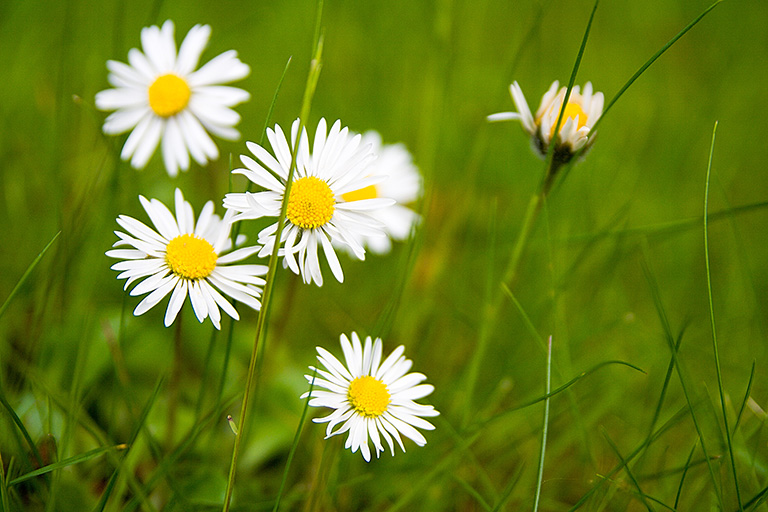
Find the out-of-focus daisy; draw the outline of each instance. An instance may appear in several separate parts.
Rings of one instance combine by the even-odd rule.
[[[251,95],[242,89],[220,85],[247,77],[251,68],[238,59],[236,51],[230,50],[219,55],[195,71],[198,61],[209,40],[211,30],[209,25],[195,25],[188,33],[177,52],[174,37],[174,24],[169,19],[161,28],[153,26],[142,29],[141,38],[143,53],[134,47],[127,53],[130,65],[109,59],[107,66],[110,72],[108,80],[114,88],[98,92],[94,101],[100,110],[115,111],[107,117],[103,127],[105,134],[116,135],[132,130],[120,154],[123,160],[131,159],[132,167],[144,168],[162,139],[163,162],[169,175],[176,176],[179,168],[185,171],[189,168],[190,154],[201,166],[219,157],[218,148],[206,131],[224,139],[235,140],[241,135],[234,127],[241,118],[231,107],[248,100]]]
[[[318,360],[326,370],[309,367],[317,374],[305,376],[310,383],[314,380],[314,386],[325,389],[311,389],[309,406],[335,408],[329,416],[312,420],[319,423],[327,422],[326,438],[349,431],[345,446],[355,453],[359,448],[364,459],[369,462],[371,458],[369,438],[373,443],[377,458],[384,449],[381,438],[385,439],[394,457],[395,449],[393,438],[405,453],[400,434],[409,438],[420,446],[426,445],[426,439],[417,429],[433,430],[435,426],[421,418],[440,415],[432,406],[413,402],[430,394],[435,388],[430,384],[419,384],[427,378],[422,373],[407,373],[413,362],[403,357],[404,347],[399,345],[382,363],[382,341],[378,337],[373,343],[370,336],[366,337],[364,347],[357,334],[353,332],[350,340],[343,333],[340,338],[346,366],[324,348],[317,346]],[[341,423],[337,430],[332,430]]]
[[[349,201],[381,197],[393,199],[398,203],[391,206],[371,211],[370,215],[383,224],[387,237],[375,236],[363,236],[361,242],[370,251],[377,254],[387,254],[392,248],[391,240],[402,241],[408,238],[414,225],[419,221],[419,215],[406,206],[419,198],[422,188],[422,181],[418,169],[413,163],[411,155],[403,144],[383,144],[380,134],[374,131],[368,131],[362,135],[362,145],[369,145],[377,157],[368,169],[368,175],[385,177],[384,181],[358,190],[342,194],[342,200]]]
[[[394,200],[383,198],[355,198],[344,200],[344,195],[355,192],[383,181],[383,176],[368,176],[368,167],[375,157],[368,146],[360,145],[361,135],[352,135],[338,120],[327,133],[326,121],[322,118],[318,124],[311,150],[306,130],[298,137],[298,119],[292,125],[290,146],[279,124],[266,132],[275,156],[255,143],[248,142],[247,146],[261,163],[245,155],[240,158],[246,168],[235,169],[231,172],[242,174],[266,191],[226,194],[223,206],[236,212],[233,220],[279,217],[291,163],[291,152],[297,143],[296,166],[287,206],[287,219],[280,241],[280,255],[284,256],[284,264],[297,274],[301,275],[305,283],[315,282],[320,287],[323,282],[318,255],[320,245],[333,274],[339,282],[343,282],[343,272],[331,242],[346,244],[358,259],[364,259],[365,250],[359,240],[368,236],[384,237],[383,226],[368,213],[394,204]],[[258,242],[264,246],[258,256],[264,257],[271,253],[275,243],[277,222],[259,232]]]
[[[232,246],[230,236],[231,227],[230,212],[222,219],[215,213],[212,200],[206,203],[196,223],[192,206],[184,200],[181,190],[175,189],[175,216],[160,200],[138,197],[156,230],[131,217],[120,215],[116,221],[127,233],[115,231],[119,239],[112,247],[130,246],[130,249],[113,249],[106,252],[107,256],[123,260],[110,267],[120,272],[117,279],[126,279],[125,288],[138,279],[145,278],[130,291],[133,296],[149,293],[137,306],[133,313],[138,316],[146,312],[172,291],[163,323],[170,327],[188,296],[199,322],[209,316],[215,328],[220,329],[220,308],[233,318],[239,320],[239,314],[220,292],[255,309],[260,309],[259,297],[265,281],[259,277],[267,273],[267,266],[249,264],[229,265],[246,258],[259,250],[258,246],[244,247],[227,253]]]
[[[604,97],[601,92],[593,93],[592,83],[587,82],[582,93],[578,85],[572,88],[560,127],[555,148],[555,158],[561,163],[567,163],[576,152],[584,148],[588,149],[594,142],[596,133],[588,134],[602,114]],[[555,81],[544,95],[535,116],[532,115],[520,86],[515,80],[510,86],[510,93],[519,112],[504,112],[488,116],[489,121],[519,120],[524,130],[531,135],[533,147],[540,156],[546,156],[547,149],[554,132],[567,89],[563,87],[558,90],[559,82]]]

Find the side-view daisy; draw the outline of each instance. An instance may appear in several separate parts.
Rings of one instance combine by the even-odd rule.
[[[130,246],[130,249],[113,249],[106,252],[107,256],[123,260],[110,267],[119,272],[118,279],[126,279],[125,288],[138,279],[145,278],[131,290],[130,296],[148,294],[133,311],[136,316],[144,314],[172,291],[164,321],[166,327],[172,324],[188,295],[196,316],[201,323],[209,316],[215,328],[220,329],[220,308],[233,318],[239,320],[238,312],[220,292],[255,309],[260,309],[259,297],[265,281],[259,277],[266,274],[267,266],[250,264],[228,265],[246,258],[259,250],[258,246],[243,247],[230,252],[231,211],[222,219],[214,213],[213,201],[207,201],[196,223],[192,206],[184,200],[181,190],[175,189],[175,216],[160,200],[138,197],[156,230],[131,217],[120,215],[116,221],[127,233],[115,231],[119,239],[112,247]]]
[[[275,156],[256,143],[248,142],[247,146],[260,162],[244,155],[240,158],[245,167],[231,171],[245,176],[265,191],[253,193],[233,193],[225,195],[224,206],[236,212],[233,220],[279,217],[291,165],[292,149],[296,148],[296,164],[287,204],[287,219],[279,244],[283,244],[278,253],[284,257],[284,265],[303,278],[304,282],[322,286],[323,280],[317,250],[321,246],[334,277],[343,283],[343,273],[332,242],[346,244],[358,259],[364,260],[365,250],[359,240],[364,236],[385,236],[382,224],[371,216],[371,212],[394,204],[395,200],[383,198],[355,198],[345,201],[342,196],[381,182],[385,177],[368,175],[368,166],[375,157],[368,146],[361,145],[361,135],[353,134],[337,120],[328,132],[325,120],[320,119],[311,149],[306,130],[298,135],[299,119],[292,124],[290,145],[279,125],[266,131]],[[271,253],[276,242],[277,222],[259,232],[258,242],[264,246],[258,256],[264,257]]]
[[[395,200],[397,204],[368,212],[372,217],[382,223],[386,236],[363,236],[361,242],[367,249],[376,254],[387,254],[391,249],[393,241],[403,241],[408,238],[414,226],[419,220],[420,216],[406,205],[416,202],[422,192],[422,180],[418,168],[414,165],[412,157],[404,144],[383,144],[381,135],[375,131],[367,131],[362,136],[362,145],[370,145],[372,151],[377,157],[368,168],[368,175],[386,178],[379,183],[354,191],[342,194],[341,198],[345,201],[383,197]],[[347,247],[339,244],[343,248]]]
[[[555,158],[561,163],[566,163],[583,147],[585,152],[594,142],[596,133],[589,133],[602,114],[604,97],[601,92],[593,92],[592,83],[587,82],[582,93],[579,86],[574,86],[568,99],[555,145]],[[488,116],[488,121],[520,120],[523,128],[532,138],[532,144],[535,150],[541,157],[545,157],[563,104],[567,88],[563,87],[558,90],[559,82],[555,81],[544,95],[535,116],[532,115],[521,88],[515,80],[510,86],[510,93],[519,112],[503,112]]]
[[[143,53],[134,47],[127,53],[130,65],[109,59],[107,66],[109,72],[108,81],[114,88],[96,93],[95,104],[100,110],[115,111],[106,118],[103,129],[106,134],[115,135],[133,130],[126,141],[121,154],[123,160],[131,159],[132,166],[139,169],[145,167],[161,140],[164,165],[170,176],[177,176],[179,168],[185,172],[189,167],[191,155],[201,166],[219,157],[218,148],[206,131],[224,139],[235,140],[241,135],[234,127],[241,118],[231,107],[248,100],[251,95],[242,89],[220,85],[244,78],[250,73],[250,67],[239,60],[235,50],[227,50],[195,71],[212,29],[207,25],[196,25],[191,28],[177,52],[174,37],[174,24],[169,19],[162,27],[152,26],[142,29],[141,38]]]
[[[427,378],[422,373],[407,373],[413,362],[403,357],[404,347],[399,345],[382,363],[382,341],[378,337],[373,343],[370,336],[366,338],[363,346],[357,334],[353,332],[350,340],[343,333],[340,338],[346,366],[324,348],[317,346],[318,360],[326,369],[310,368],[316,375],[304,375],[316,388],[300,398],[310,397],[309,406],[334,408],[330,415],[312,420],[318,423],[327,423],[326,438],[349,431],[345,444],[354,454],[359,448],[364,459],[370,461],[369,437],[373,443],[377,458],[384,449],[381,438],[385,439],[394,457],[395,451],[393,438],[405,453],[400,433],[412,440],[419,446],[426,445],[426,439],[417,429],[433,430],[435,426],[421,418],[437,416],[439,412],[430,405],[419,404],[413,401],[431,394],[434,388],[431,384],[419,384]],[[332,430],[341,423],[337,430]]]

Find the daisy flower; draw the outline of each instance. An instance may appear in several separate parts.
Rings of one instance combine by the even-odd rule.
[[[601,92],[593,93],[592,83],[587,82],[582,93],[578,85],[572,88],[560,127],[555,148],[555,158],[562,163],[570,161],[574,154],[583,148],[588,149],[594,142],[596,134],[587,135],[603,113],[604,97]],[[519,120],[523,128],[532,138],[532,144],[536,152],[542,157],[546,157],[547,149],[554,132],[567,89],[563,87],[558,90],[559,82],[555,81],[544,95],[534,118],[531,113],[521,88],[515,80],[510,86],[510,93],[519,112],[504,112],[488,116],[488,121]]]
[[[301,275],[305,283],[315,283],[322,287],[323,280],[317,251],[321,246],[334,277],[343,283],[343,271],[333,247],[333,241],[348,246],[354,256],[361,260],[365,258],[365,250],[359,240],[366,236],[385,236],[382,225],[368,213],[395,204],[393,199],[356,197],[345,200],[343,196],[383,181],[383,176],[369,176],[368,167],[375,157],[369,147],[361,145],[361,135],[351,133],[336,120],[328,133],[325,120],[320,119],[311,149],[306,130],[298,137],[299,119],[292,124],[290,146],[279,124],[266,132],[275,156],[255,143],[248,142],[247,146],[260,162],[244,155],[240,158],[245,167],[231,172],[245,175],[251,181],[266,190],[260,192],[233,193],[225,195],[224,206],[236,212],[233,220],[279,217],[290,169],[292,149],[298,144],[296,155],[296,166],[288,199],[286,223],[281,236],[279,254],[284,256],[284,266]],[[264,245],[258,256],[269,256],[276,242],[277,221],[259,233],[258,243]]]
[[[107,256],[123,260],[110,267],[119,272],[118,279],[126,279],[125,288],[138,279],[145,278],[131,290],[130,296],[148,294],[135,308],[134,315],[141,315],[156,305],[172,291],[164,321],[166,327],[171,326],[188,295],[196,316],[201,323],[209,316],[215,328],[220,329],[220,308],[237,321],[239,314],[220,292],[255,309],[260,309],[259,297],[265,281],[259,277],[267,273],[267,267],[263,265],[228,265],[246,258],[259,250],[258,246],[245,247],[226,253],[231,247],[230,233],[231,229],[230,212],[222,219],[213,212],[214,208],[212,200],[206,203],[196,223],[192,206],[184,200],[181,190],[175,189],[175,216],[160,200],[138,197],[156,230],[131,217],[120,215],[116,221],[127,233],[115,231],[119,239],[112,247],[131,246],[129,249],[113,249],[106,252]]]
[[[200,166],[219,157],[218,148],[206,131],[224,139],[237,140],[241,134],[233,127],[240,121],[240,115],[230,108],[249,99],[250,94],[242,89],[220,85],[247,77],[250,72],[249,66],[241,62],[233,49],[223,53],[196,70],[200,57],[209,40],[211,29],[209,25],[195,25],[188,33],[177,52],[174,37],[174,24],[169,19],[161,28],[153,26],[142,29],[141,38],[143,53],[134,47],[128,52],[129,65],[111,60],[107,62],[109,84],[115,87],[97,93],[95,99],[96,108],[114,112],[105,119],[103,130],[106,134],[115,135],[132,130],[123,147],[121,156],[123,160],[131,159],[131,165],[138,169],[144,168],[161,141],[164,164],[169,175],[176,176],[179,169],[186,171],[190,164],[190,154]]]
[[[414,226],[419,220],[419,215],[405,205],[415,202],[421,194],[422,182],[418,169],[413,163],[411,155],[403,144],[383,144],[380,134],[374,131],[368,131],[362,135],[362,145],[369,145],[377,157],[368,170],[368,175],[384,177],[384,181],[358,190],[342,194],[342,200],[349,201],[381,197],[391,198],[398,203],[391,206],[371,211],[370,215],[383,224],[387,237],[362,236],[361,242],[367,249],[376,254],[387,254],[392,248],[391,240],[402,241],[408,238]]]
[[[335,409],[330,415],[312,420],[318,423],[327,423],[326,438],[349,431],[345,444],[354,454],[359,448],[364,459],[370,462],[371,456],[369,438],[373,443],[377,458],[384,449],[381,438],[387,442],[394,457],[395,451],[394,440],[406,452],[400,434],[412,440],[419,446],[426,445],[426,439],[416,428],[433,430],[435,426],[420,417],[432,417],[440,414],[431,406],[413,402],[430,394],[435,388],[430,384],[419,384],[427,378],[421,373],[407,373],[413,362],[403,357],[404,347],[399,345],[382,363],[382,340],[378,338],[372,342],[371,337],[366,337],[364,347],[357,334],[353,332],[350,340],[343,333],[340,338],[346,366],[324,348],[317,346],[318,360],[327,370],[310,367],[317,375],[304,375],[309,382],[324,390],[314,389],[309,393],[303,394],[301,398],[311,397],[308,405]],[[341,423],[337,430],[332,430]]]

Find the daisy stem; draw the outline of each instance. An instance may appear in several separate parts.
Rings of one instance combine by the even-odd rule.
[[[265,333],[276,270],[281,237],[286,217],[288,200],[295,170],[296,156],[304,127],[311,108],[312,99],[315,91],[321,68],[321,59],[323,44],[322,36],[318,27],[316,33],[315,46],[306,84],[297,133],[297,139],[294,143],[291,154],[291,166],[286,182],[280,215],[278,219],[275,237],[275,242],[268,266],[268,271],[262,297],[262,307],[258,317],[253,349],[251,355],[245,388],[239,416],[239,433],[235,435],[233,450],[222,512],[228,512],[230,508],[240,448],[247,424],[248,405],[255,376],[261,340]],[[316,24],[319,28],[322,12],[322,0],[318,0],[318,4]]]

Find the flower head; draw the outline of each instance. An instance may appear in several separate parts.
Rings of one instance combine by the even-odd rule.
[[[591,82],[587,82],[582,93],[579,86],[574,86],[568,99],[557,136],[555,150],[555,157],[561,163],[566,163],[582,148],[588,149],[594,142],[596,134],[590,131],[602,114],[604,99],[602,92],[593,93]],[[520,86],[514,81],[510,86],[510,93],[519,112],[504,112],[488,116],[489,121],[519,120],[523,128],[532,138],[532,145],[540,156],[545,157],[564,101],[567,88],[563,87],[558,90],[559,82],[555,81],[543,97],[535,116],[532,115]]]
[[[330,415],[312,420],[319,423],[327,423],[326,438],[349,431],[345,446],[355,453],[359,448],[364,459],[369,462],[371,458],[369,438],[373,443],[377,458],[384,449],[381,438],[387,442],[394,457],[395,450],[394,441],[406,452],[400,434],[404,435],[420,446],[426,445],[426,439],[417,429],[433,430],[435,426],[421,418],[440,415],[432,406],[413,402],[430,394],[435,388],[430,384],[419,384],[427,378],[421,373],[407,373],[413,362],[403,357],[404,347],[399,345],[382,363],[382,341],[378,337],[373,343],[370,336],[366,337],[364,347],[357,334],[353,332],[350,340],[343,333],[340,338],[346,362],[346,367],[329,352],[321,347],[317,347],[318,360],[326,370],[310,367],[317,375],[304,375],[309,382],[325,390],[311,389],[309,406],[334,408]],[[332,430],[341,423],[337,430]]]
[[[245,247],[226,253],[231,247],[230,233],[231,229],[230,212],[222,219],[215,215],[212,200],[206,203],[196,223],[192,206],[184,199],[181,191],[176,188],[175,197],[176,216],[158,199],[148,200],[139,195],[140,201],[156,230],[131,217],[120,215],[116,222],[129,233],[114,231],[119,239],[112,247],[131,245],[131,249],[114,249],[106,252],[107,256],[123,260],[110,267],[121,272],[117,279],[126,279],[125,288],[138,279],[145,278],[131,290],[130,296],[148,294],[136,307],[134,314],[138,316],[149,310],[172,291],[164,321],[166,326],[171,326],[188,295],[198,320],[202,323],[207,316],[216,328],[220,329],[220,308],[234,319],[240,319],[237,311],[219,291],[255,309],[260,309],[259,297],[265,281],[259,277],[267,273],[267,267],[263,265],[228,265],[246,258],[259,250],[259,246]]]
[[[225,195],[224,206],[236,212],[233,220],[279,217],[290,170],[292,149],[298,144],[296,155],[296,166],[288,198],[286,223],[279,243],[284,244],[279,253],[284,257],[284,265],[303,278],[304,282],[322,285],[323,281],[317,250],[321,245],[333,274],[339,282],[343,282],[343,272],[331,242],[345,244],[358,259],[364,259],[365,250],[359,240],[365,236],[384,236],[383,225],[371,216],[370,212],[394,204],[394,199],[355,197],[344,198],[345,194],[351,194],[383,181],[383,176],[368,176],[368,166],[375,157],[369,147],[360,145],[361,135],[351,135],[337,120],[327,133],[325,119],[320,119],[311,149],[306,130],[298,136],[299,119],[292,124],[290,146],[279,124],[266,132],[274,152],[274,156],[261,146],[248,141],[247,146],[260,162],[244,155],[240,158],[245,167],[231,172],[242,174],[265,190],[260,192],[233,193]],[[263,245],[260,256],[271,254],[276,242],[277,222],[259,232],[258,242]]]
[[[201,166],[219,157],[218,148],[207,132],[225,139],[236,140],[241,135],[234,127],[241,118],[231,107],[248,100],[251,95],[242,89],[220,85],[247,77],[251,69],[239,60],[234,49],[223,53],[196,70],[200,57],[208,42],[211,30],[209,25],[195,25],[188,33],[177,52],[174,37],[174,24],[169,19],[161,28],[153,26],[142,29],[141,36],[143,53],[134,47],[127,53],[130,65],[109,59],[107,66],[110,72],[108,79],[113,88],[98,92],[95,99],[97,109],[114,112],[107,117],[103,127],[105,134],[116,135],[131,130],[120,155],[125,160],[130,159],[134,168],[144,168],[162,139],[163,162],[169,175],[176,176],[179,169],[186,171],[190,163],[190,154]]]
[[[377,157],[369,167],[367,172],[369,176],[385,178],[376,184],[342,195],[342,199],[349,201],[359,199],[384,197],[395,200],[396,204],[369,212],[370,215],[381,223],[387,236],[362,236],[360,241],[370,251],[377,254],[387,254],[392,248],[391,240],[402,241],[408,238],[414,226],[419,220],[420,216],[406,205],[415,202],[422,193],[422,180],[418,169],[413,163],[412,156],[403,144],[383,144],[380,133],[373,131],[363,133],[361,145],[370,145],[372,151]],[[339,244],[338,247],[347,247]]]

